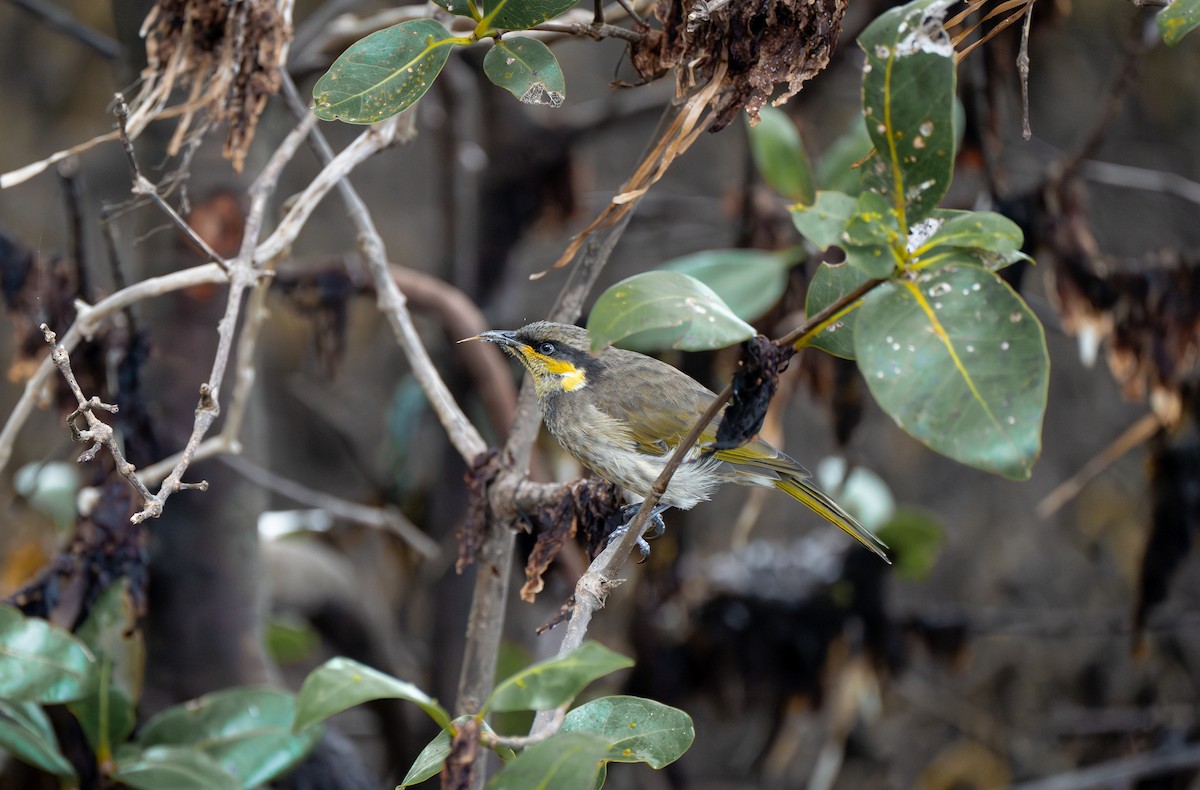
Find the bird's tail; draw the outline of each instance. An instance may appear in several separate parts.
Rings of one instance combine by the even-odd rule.
[[[824,518],[852,536],[864,546],[879,556],[886,562],[891,563],[887,550],[887,545],[859,523],[827,495],[807,479],[796,477],[785,477],[775,482],[775,487],[793,497]]]

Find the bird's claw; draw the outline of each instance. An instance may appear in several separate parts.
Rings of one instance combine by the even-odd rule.
[[[641,557],[639,565],[648,559],[650,552],[650,546],[648,542],[662,536],[665,532],[665,524],[659,508],[654,508],[647,519],[648,525],[643,532],[643,536],[637,539],[636,545]],[[622,513],[623,524],[610,533],[609,542],[619,541],[628,530],[632,522],[641,508],[641,503],[634,503],[623,508]]]

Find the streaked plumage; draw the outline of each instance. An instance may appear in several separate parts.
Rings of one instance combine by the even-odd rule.
[[[637,501],[645,497],[675,448],[716,395],[676,368],[646,355],[612,347],[590,354],[587,332],[579,327],[539,321],[515,331],[487,331],[478,338],[495,342],[524,365],[532,375],[547,428],[567,451],[595,473],[627,490]],[[703,433],[699,444],[675,473],[661,503],[686,510],[707,499],[723,483],[774,487],[788,494],[851,535],[886,560],[885,545],[809,481],[810,474],[794,460],[760,439],[733,449],[702,455],[701,448],[714,440],[718,424],[714,420]]]

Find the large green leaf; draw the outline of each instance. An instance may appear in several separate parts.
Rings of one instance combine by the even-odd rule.
[[[560,732],[541,742],[528,747],[487,783],[488,790],[532,790],[536,788],[548,790],[592,790],[602,775],[609,745],[605,740],[589,734]]]
[[[84,643],[65,631],[51,625],[43,619],[26,617],[16,609],[0,605],[0,699],[48,704],[62,703],[82,698],[94,689],[97,679],[97,662]]]
[[[342,711],[367,701],[378,699],[401,699],[418,704],[443,730],[450,726],[450,716],[437,702],[414,685],[347,658],[337,657],[330,660],[310,673],[303,683],[298,696],[294,729],[299,731]]]
[[[805,205],[811,204],[815,197],[813,170],[798,130],[786,113],[775,107],[765,107],[760,110],[758,124],[750,126],[747,119],[747,131],[751,154],[760,173],[769,186],[789,201]]]
[[[859,269],[847,264],[830,265],[822,264],[815,273],[807,291],[805,313],[810,318],[872,278]],[[809,340],[809,345],[819,348],[833,355],[847,359],[854,359],[854,339],[855,309],[850,311]]]
[[[509,36],[498,42],[486,53],[484,60],[484,72],[490,81],[510,92],[523,103],[547,105],[551,107],[560,107],[565,100],[565,79],[559,63],[549,48],[540,41],[528,37]]]
[[[46,713],[36,702],[11,702],[0,699],[0,748],[26,764],[60,777],[74,779],[75,769],[61,752],[56,737]]]
[[[875,400],[909,433],[935,450],[961,462],[1014,479],[1026,479],[1040,451],[1041,428],[1046,404],[1049,363],[1042,327],[1022,299],[992,272],[972,266],[950,265],[921,273],[915,280],[904,278],[888,282],[870,293],[858,311],[854,330],[856,358]]]
[[[735,315],[713,290],[695,278],[678,272],[657,270],[632,276],[608,288],[598,299],[590,312],[587,324],[593,349],[599,349],[608,344],[624,340],[623,346],[645,350],[673,347],[688,350],[703,350],[724,347],[747,339],[756,333],[753,327]]]
[[[402,112],[418,100],[428,89],[445,64],[453,44],[451,34],[439,23],[430,19],[415,19],[375,32],[358,41],[340,55],[313,87],[314,111],[319,118],[358,124],[374,123]]]
[[[425,746],[408,771],[400,786],[400,790],[426,781],[441,771],[446,759],[449,755],[452,747],[451,733],[443,729]],[[495,750],[505,763],[512,761],[516,756],[510,748],[502,746]],[[453,719],[452,726],[457,728],[473,717],[467,715]],[[484,721],[481,726],[484,732],[494,734],[494,730]]]
[[[768,251],[745,249],[707,250],[671,260],[662,265],[661,269],[686,274],[697,279],[713,290],[739,319],[750,321],[760,317],[779,301],[787,287],[789,270],[803,259],[803,251],[798,248],[779,251]]]
[[[1157,28],[1165,43],[1170,46],[1174,46],[1188,33],[1195,29],[1200,23],[1200,0],[1174,0],[1156,15]]]
[[[79,721],[92,748],[102,759],[111,752],[112,745],[126,741],[136,722],[135,706],[140,694],[145,654],[141,631],[137,629],[137,615],[129,596],[129,581],[123,578],[108,586],[95,603],[88,617],[77,631],[77,636],[87,644],[100,663],[100,680],[92,694],[69,705],[70,710]]]
[[[479,26],[485,30],[490,29],[510,30],[527,29],[560,15],[574,6],[579,0],[496,0],[486,5],[485,17]]]
[[[147,722],[138,735],[138,742],[143,748],[154,746],[188,746],[203,752],[246,787],[254,787],[285,773],[301,761],[323,736],[323,727],[310,727],[299,733],[291,731],[296,712],[295,697],[289,693],[269,688],[237,687],[215,692],[163,711]]]
[[[608,696],[585,703],[567,714],[562,727],[562,732],[586,732],[603,738],[609,745],[605,760],[617,762],[644,762],[658,770],[676,760],[691,746],[695,736],[692,719],[683,711],[646,698],[627,696]]]
[[[526,710],[549,710],[568,703],[585,687],[594,680],[617,670],[632,666],[634,661],[595,642],[587,641],[569,653],[537,663],[511,676],[497,685],[485,709],[497,711]]]
[[[952,0],[918,0],[880,15],[861,35],[858,43],[866,53],[863,84],[863,107],[868,132],[877,151],[865,164],[867,186],[887,196],[906,226],[929,215],[947,191],[952,177],[955,139],[954,126],[955,66],[953,46],[941,22]]]
[[[241,790],[245,786],[226,771],[209,755],[192,747],[178,746],[155,746],[144,750],[133,748],[123,749],[117,758],[113,779],[138,790]]]

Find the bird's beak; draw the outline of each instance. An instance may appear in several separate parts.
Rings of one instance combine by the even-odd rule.
[[[480,340],[492,342],[514,349],[521,344],[515,338],[513,332],[509,331],[493,330],[489,330],[475,336],[458,341],[460,343],[476,340]]]

